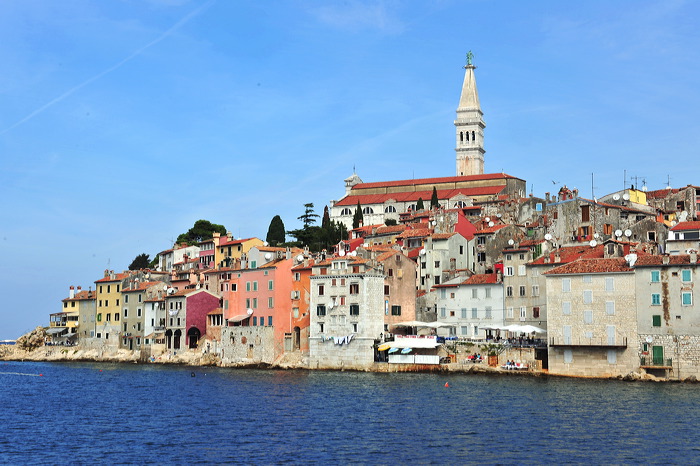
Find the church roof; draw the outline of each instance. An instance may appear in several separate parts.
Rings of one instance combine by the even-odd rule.
[[[432,194],[432,190],[420,191],[399,192],[376,194],[359,194],[346,196],[335,204],[335,206],[356,206],[359,201],[362,206],[374,204],[382,204],[387,201],[392,200],[399,202],[417,202],[419,198],[423,199],[424,203],[429,205]],[[465,188],[441,190],[437,190],[438,199],[443,200],[448,200],[460,194],[468,197],[485,196],[498,194],[504,190],[505,186],[501,185],[499,186],[489,186],[470,188]],[[392,182],[384,182],[388,184]]]
[[[464,80],[458,109],[480,109],[480,105],[477,88],[474,71],[475,66],[467,65]]]
[[[412,186],[429,185],[434,185],[446,183],[451,183],[475,181],[514,179],[520,179],[504,173],[497,173],[495,174],[485,174],[462,176],[441,177],[417,179],[390,181],[363,183],[358,184],[353,187],[353,191],[360,189],[369,189],[387,187]]]

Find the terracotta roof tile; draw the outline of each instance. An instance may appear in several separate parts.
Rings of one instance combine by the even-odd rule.
[[[475,235],[482,234],[491,234],[496,232],[508,226],[510,226],[506,224],[500,224],[489,227],[479,230],[474,233]]]
[[[681,222],[672,228],[671,227],[671,231],[679,231],[696,230],[700,230],[700,221],[688,221],[686,222]]]
[[[397,202],[417,202],[421,197],[425,203],[429,203],[432,196],[432,190],[416,191],[375,194],[352,194],[347,196],[335,203],[335,206],[356,206],[358,202],[363,206],[374,204],[382,204],[389,200],[393,200]],[[470,188],[462,188],[441,190],[437,190],[437,195],[440,200],[447,200],[461,194],[467,197],[486,196],[495,195],[501,193],[505,188],[504,184],[499,186],[489,186]],[[353,189],[357,188],[357,184]]]
[[[362,183],[358,184],[353,187],[358,189],[386,187],[407,186],[425,185],[430,184],[437,184],[451,182],[478,181],[483,180],[508,179],[518,179],[518,178],[502,173],[497,173],[495,174],[486,174],[463,176],[457,176],[432,178],[390,181],[380,182]]]
[[[127,273],[117,273],[119,274],[115,274],[115,278],[107,277],[105,277],[99,280],[96,280],[95,283],[113,282],[120,281],[126,278],[131,274]]]
[[[473,275],[461,283],[467,285],[490,284],[494,284],[498,282],[498,274],[494,273],[488,274],[477,274]]]
[[[414,229],[408,229],[404,231],[404,232],[397,236],[397,238],[409,238],[426,237],[431,236],[432,230],[425,228],[416,228]]]
[[[556,250],[559,256],[559,260],[555,262],[556,257],[555,250],[538,258],[530,263],[530,265],[547,265],[564,264],[582,258],[604,258],[604,246],[600,244],[592,248],[590,245],[571,246],[563,247]],[[546,263],[544,259],[548,257],[550,262]]]
[[[612,273],[629,272],[633,272],[633,268],[629,267],[627,261],[623,258],[600,258],[598,259],[580,259],[544,272],[544,274],[554,275],[563,274]]]
[[[668,265],[672,266],[683,265],[690,265],[690,255],[684,254],[672,255],[667,256],[659,255],[654,255],[638,256],[638,257],[634,265],[636,267],[659,266]],[[668,257],[669,264],[663,264],[664,257]],[[693,265],[697,266],[697,262]]]

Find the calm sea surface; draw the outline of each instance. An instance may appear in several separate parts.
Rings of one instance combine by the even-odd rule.
[[[5,464],[120,464],[254,463],[331,464],[436,464],[637,463],[700,463],[700,385],[635,383],[499,376],[290,371],[274,371],[116,364],[0,362],[1,399],[0,463]]]

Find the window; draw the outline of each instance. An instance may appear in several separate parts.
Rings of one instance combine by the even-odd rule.
[[[682,292],[682,305],[684,306],[688,306],[692,305],[692,292]]]
[[[521,297],[525,297],[526,295],[526,287],[524,286],[520,286],[519,289],[519,296]]]
[[[491,298],[491,288],[485,288],[485,298]]]
[[[614,278],[612,277],[606,277],[605,280],[605,291],[610,292],[614,291]]]
[[[462,308],[461,311],[461,317],[462,319],[466,319],[467,317],[467,310],[466,308]]]
[[[538,297],[539,295],[539,285],[533,285],[532,288],[532,296],[534,297]]]
[[[473,288],[471,291],[473,292],[471,294],[473,299],[477,299],[478,297],[478,293],[477,288]]]
[[[128,309],[125,308],[123,311],[123,317],[126,318],[128,317]]]
[[[592,291],[590,290],[584,290],[583,293],[583,303],[586,304],[591,304],[592,302]]]
[[[592,324],[593,322],[593,311],[591,310],[584,310],[583,315],[585,325],[586,324]]]
[[[526,307],[521,307],[520,310],[520,320],[523,321],[525,320],[527,316],[526,311]]]
[[[660,294],[658,293],[652,293],[651,298],[651,304],[654,305],[661,305],[661,301]]]
[[[691,270],[687,269],[685,269],[681,271],[681,280],[684,282],[690,282],[692,279]]]
[[[317,316],[325,316],[326,314],[326,309],[325,305],[318,305],[317,308]]]
[[[652,283],[656,283],[660,282],[660,271],[651,271],[651,281]]]
[[[395,207],[393,206],[387,206],[384,211],[386,213],[395,213],[397,212]]]
[[[251,291],[251,284],[250,282],[246,282],[246,291]]]
[[[373,214],[373,208],[368,206],[362,209],[362,213],[365,214]]]
[[[563,332],[564,344],[570,344],[572,343],[571,334],[571,326],[569,325],[564,325],[563,328]]]
[[[473,319],[477,319],[478,315],[478,313],[477,308],[472,308],[471,313],[471,318]]]
[[[257,326],[257,316],[253,316],[253,326]]]
[[[390,286],[388,285],[384,285],[384,295],[389,295],[390,293]]]
[[[492,308],[489,306],[487,306],[485,310],[485,318],[487,319],[491,319],[492,317]]]
[[[513,287],[511,286],[507,286],[506,289],[506,297],[512,297],[513,295]]]
[[[521,276],[525,276],[526,274],[526,266],[524,265],[520,265],[518,268],[518,275]]]
[[[273,290],[274,288],[273,280],[269,280],[268,283],[268,290]]]
[[[388,270],[388,276],[391,277],[394,275],[393,270],[394,269],[390,268]],[[399,258],[398,254],[396,257]]]
[[[583,283],[592,283],[592,276],[590,275],[583,275],[582,279]]]
[[[349,292],[351,295],[354,294],[359,294],[359,284],[357,283],[351,283],[349,288]]]
[[[440,261],[434,261],[434,266],[435,268],[439,268],[440,266]]]
[[[538,319],[540,316],[540,308],[538,307],[533,307],[533,317],[534,319]]]
[[[445,318],[446,316],[446,308],[444,307],[443,306],[440,310],[440,314],[441,318]]]
[[[477,255],[477,262],[486,262],[486,253],[484,252],[478,252]]]
[[[606,314],[609,315],[614,315],[615,313],[615,302],[613,301],[606,301]]]
[[[562,291],[565,292],[570,292],[571,290],[571,281],[569,278],[566,278],[562,279]]]
[[[323,296],[325,293],[325,289],[324,285],[320,284],[322,285],[318,285],[318,294],[319,296]]]
[[[441,288],[440,291],[440,298],[442,299],[446,299],[447,295],[447,292],[445,288]]]
[[[268,308],[272,309],[274,306],[274,301],[272,297],[268,297]]]
[[[257,261],[253,260],[251,260],[250,263],[250,267],[251,269],[255,269],[257,266]]]
[[[505,271],[504,275],[507,276],[513,276],[514,274],[514,268],[511,266],[507,266],[506,268],[505,266]]]
[[[341,216],[349,215],[353,215],[353,213],[351,209],[346,207],[347,208],[342,209],[340,213]]]
[[[514,309],[513,307],[509,307],[508,309],[507,307],[507,318],[512,319],[514,316]]]
[[[616,358],[617,354],[616,350],[612,349],[607,351],[607,362],[610,364],[616,364],[617,360]]]
[[[129,295],[127,294],[125,294],[124,297],[124,302],[127,303],[128,303],[128,299]]]
[[[652,315],[652,326],[655,327],[661,327],[661,315]]]
[[[268,326],[272,326],[273,325],[272,321],[273,317],[272,316],[268,316]]]
[[[562,314],[565,315],[570,315],[571,313],[571,302],[565,301],[566,302],[562,302]]]
[[[253,281],[253,291],[258,291],[258,283],[257,281]]]
[[[400,316],[401,314],[401,306],[399,305],[392,305],[391,308],[391,315],[396,316]]]

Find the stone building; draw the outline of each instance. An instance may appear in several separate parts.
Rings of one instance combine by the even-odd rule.
[[[514,248],[503,249],[502,255],[505,313],[504,318],[506,325],[530,325],[547,330],[547,324],[545,287],[541,283],[545,280],[540,276],[538,268],[527,267],[532,260],[532,253],[529,248]]]
[[[639,354],[641,368],[655,375],[679,379],[691,376],[700,377],[700,305],[696,304],[694,293],[695,282],[700,278],[700,265],[697,261],[697,254],[655,255],[639,256],[635,262],[635,287],[637,302],[637,316],[638,338],[636,343]]]
[[[637,319],[635,293],[635,272],[624,258],[607,259],[579,259],[546,272],[547,304],[548,358],[549,372],[553,374],[598,377],[625,375],[640,368],[637,352]]]
[[[126,285],[122,292],[122,315],[121,322],[122,328],[121,335],[120,348],[132,350],[140,350],[147,344],[144,338],[152,332],[147,333],[146,322],[146,313],[147,301],[162,294],[164,285],[163,282],[157,281],[144,282],[136,280],[130,280]]]
[[[646,192],[647,203],[655,208],[664,215],[664,218],[669,221],[683,222],[687,221],[700,220],[700,186],[689,185],[685,187],[677,189],[668,188],[664,189]]]
[[[351,256],[330,258],[313,265],[310,280],[310,312],[309,357],[310,367],[345,368],[363,369],[374,363],[374,346],[379,340],[384,328],[384,273],[372,267],[369,260]]]
[[[85,339],[94,338],[95,332],[96,306],[96,293],[91,290],[84,290],[79,286],[76,288],[70,285],[69,297],[62,300],[62,312],[58,313],[59,317],[59,322],[51,322],[50,327],[64,328],[60,331],[54,331],[53,335],[58,335],[63,334],[65,338],[72,338],[79,342]],[[75,334],[70,337],[69,334]]]
[[[700,221],[689,221],[685,222],[679,223],[670,229],[666,243],[666,247],[665,252],[673,254],[685,253],[686,254],[691,251],[700,251]]]

